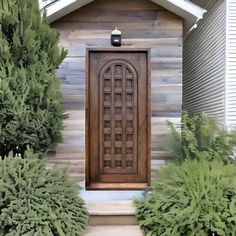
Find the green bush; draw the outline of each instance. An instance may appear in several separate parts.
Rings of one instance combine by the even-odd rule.
[[[226,163],[233,161],[234,152],[234,148],[236,145],[236,132],[232,131],[230,132],[224,129],[220,123],[215,119],[204,114],[197,115],[193,116],[189,116],[185,111],[182,116],[181,131],[180,133],[170,121],[169,125],[171,129],[171,134],[168,141],[167,150],[170,154],[173,159],[176,163],[180,163],[187,159],[195,159],[202,155],[207,157],[209,161],[216,159],[222,160]]]
[[[197,160],[187,160],[182,165],[178,166],[171,164],[161,170],[159,179],[155,181],[153,189],[144,199],[136,200],[137,218],[141,227],[148,236],[232,236],[236,235],[236,169],[234,164],[225,165],[222,161],[216,160],[209,162],[202,157]]]
[[[65,57],[66,53],[58,49],[59,33],[51,28],[41,14],[38,8],[38,0],[5,0],[0,2],[0,103],[0,155],[5,156],[11,151],[21,150],[22,154],[26,149],[26,146],[29,145],[36,150],[44,150],[61,139],[61,131],[63,127],[63,119],[66,118],[62,104],[62,98],[60,90],[60,83],[55,74],[56,69]]]
[[[86,225],[88,218],[88,213],[84,206],[84,202],[78,197],[78,184],[69,179],[66,170],[46,170],[45,165],[45,161],[39,159],[37,155],[30,152],[26,152],[26,159],[9,157],[4,160],[0,161],[0,236],[80,236],[82,230]]]

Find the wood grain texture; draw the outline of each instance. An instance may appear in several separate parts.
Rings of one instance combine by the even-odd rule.
[[[89,62],[87,76],[87,99],[86,106],[88,109],[86,116],[86,124],[88,132],[86,135],[88,153],[86,161],[88,173],[87,171],[86,185],[90,190],[95,183],[105,184],[118,183],[111,186],[116,189],[120,189],[120,183],[127,183],[137,185],[137,183],[144,183],[148,186],[150,182],[149,176],[150,170],[150,111],[149,106],[150,102],[149,69],[149,50],[143,49],[112,49],[89,49],[88,53]]]
[[[118,27],[122,32],[122,48],[151,48],[151,54],[150,62],[151,72],[151,79],[150,83],[151,91],[151,111],[152,115],[151,124],[151,147],[152,165],[151,176],[155,177],[157,171],[165,162],[168,158],[164,148],[169,130],[166,124],[167,119],[177,124],[180,120],[180,113],[182,101],[182,19],[148,0],[134,0],[130,1],[124,0],[95,0],[94,2],[79,9],[53,23],[52,26],[60,31],[61,36],[60,45],[68,50],[68,55],[57,71],[59,77],[63,82],[61,87],[63,94],[65,111],[71,115],[69,119],[65,121],[65,129],[63,133],[64,139],[63,143],[59,144],[55,153],[50,155],[48,162],[50,167],[56,166],[61,167],[68,165],[71,176],[81,181],[85,180],[85,130],[85,88],[86,48],[100,47],[111,48],[110,43],[110,34],[114,27]]]

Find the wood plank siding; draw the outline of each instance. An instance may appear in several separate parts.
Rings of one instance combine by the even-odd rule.
[[[225,121],[227,127],[232,127],[236,128],[236,1],[234,0],[229,0],[227,3],[227,30],[226,37],[227,35],[226,61],[227,59],[226,66],[227,64],[226,71],[226,117]]]
[[[182,103],[182,19],[148,0],[134,0],[130,1],[124,0],[97,0],[92,3],[81,8],[58,20],[52,24],[52,27],[58,29],[61,34],[60,45],[68,50],[68,55],[58,70],[58,76],[63,82],[61,86],[64,98],[64,104],[66,112],[70,115],[69,119],[65,121],[64,142],[58,145],[55,154],[49,157],[49,166],[59,166],[69,165],[70,175],[80,181],[84,181],[85,153],[85,77],[86,48],[99,47],[110,47],[110,35],[112,30],[116,27],[122,31],[123,44],[123,48],[151,48],[151,95],[152,99],[151,106],[152,160],[152,176],[156,176],[156,170],[165,163],[167,155],[164,149],[165,140],[168,133],[168,129],[166,125],[167,120],[177,123],[180,121],[180,114]]]
[[[184,43],[184,56],[183,79],[183,108],[193,114],[197,114],[204,112],[216,117],[223,123],[225,116],[225,44],[226,40],[225,33],[225,22],[226,18],[225,1],[219,0],[193,0],[193,2],[208,10],[203,20],[199,23],[198,27],[191,32],[187,36]]]

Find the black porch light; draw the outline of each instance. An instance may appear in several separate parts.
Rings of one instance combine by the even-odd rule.
[[[118,47],[121,46],[121,31],[116,28],[112,31],[111,36],[111,45]]]

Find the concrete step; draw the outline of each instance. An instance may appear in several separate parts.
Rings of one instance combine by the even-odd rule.
[[[86,206],[88,210],[90,215],[89,224],[91,226],[112,225],[137,225],[137,223],[135,215],[135,209],[133,205],[133,201],[129,200],[123,200],[119,201],[104,201],[86,202]]]
[[[84,236],[143,236],[143,234],[140,229],[139,226],[133,225],[117,226],[91,226],[87,227],[86,232],[85,230]]]

